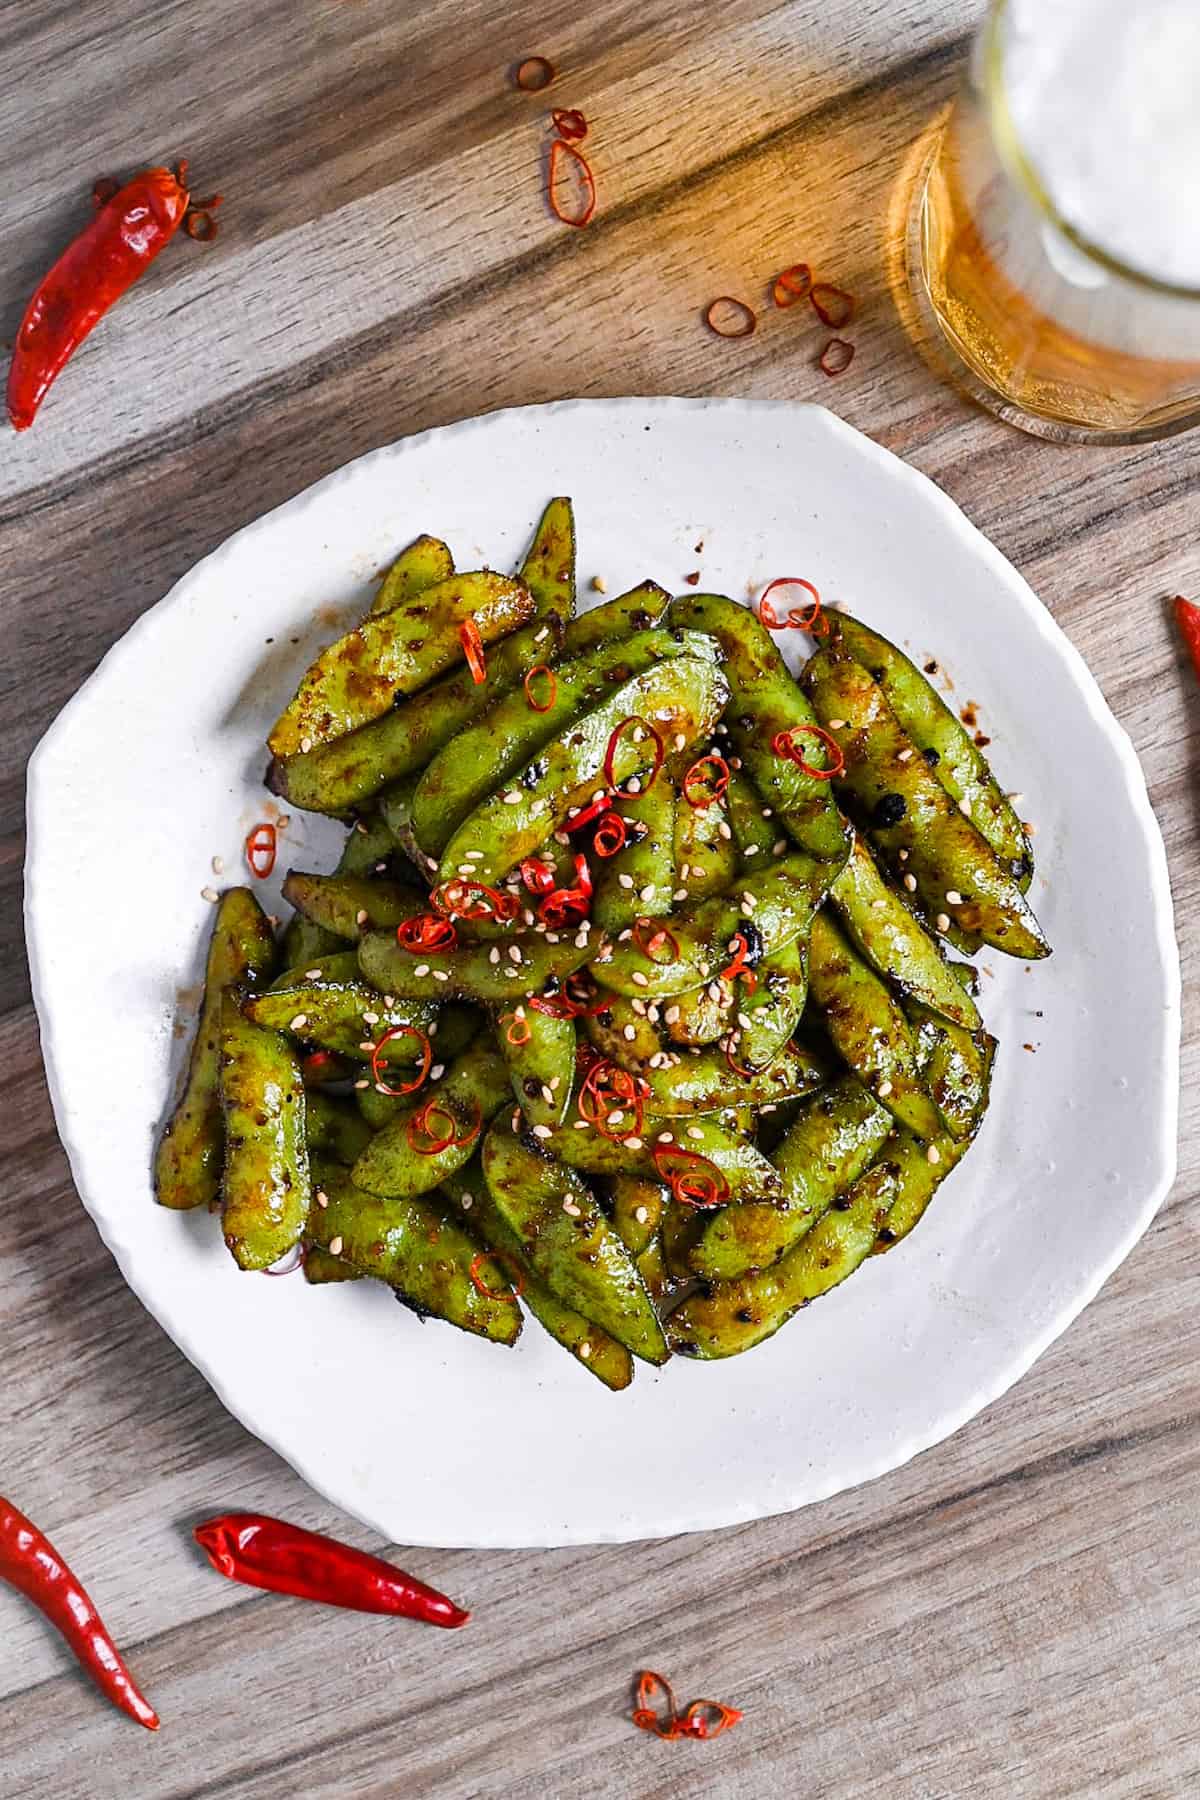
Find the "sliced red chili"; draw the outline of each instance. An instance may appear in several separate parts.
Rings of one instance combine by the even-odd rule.
[[[852,294],[828,283],[816,283],[811,286],[808,297],[814,310],[825,325],[836,332],[848,324],[853,317],[856,309],[856,302]]]
[[[429,913],[423,913],[404,921],[397,928],[396,935],[399,946],[412,954],[433,954],[454,949],[458,942],[458,934],[451,920]]]
[[[438,1155],[456,1143],[459,1121],[447,1104],[432,1096],[409,1119],[406,1135],[409,1147],[418,1154],[429,1156]]]
[[[1196,674],[1200,677],[1200,607],[1178,594],[1172,603],[1175,621]]]
[[[253,875],[260,879],[268,879],[274,868],[277,855],[277,831],[275,826],[267,821],[255,826],[245,841],[245,853],[247,864]]]
[[[593,882],[590,868],[584,855],[576,853],[574,857],[577,885],[580,892],[590,899],[593,892]]]
[[[656,1671],[645,1670],[640,1673],[637,1686],[637,1704],[632,1716],[635,1725],[669,1741],[675,1740],[681,1735],[675,1696],[670,1683]],[[660,1710],[660,1700],[665,1702],[665,1708]]]
[[[605,783],[611,789],[617,790],[617,797],[632,797],[618,789],[614,769],[615,755],[622,736],[632,727],[637,728],[650,736],[654,745],[654,756],[653,765],[649,775],[640,778],[639,793],[647,792],[652,788],[663,765],[665,750],[663,739],[656,727],[647,720],[637,715],[630,715],[621,721],[610,734],[603,764]],[[635,742],[641,742],[634,730]]]
[[[511,921],[519,909],[519,902],[516,896],[502,893],[494,887],[466,878],[456,877],[438,886],[431,893],[430,898],[432,906],[447,918],[459,917],[469,922],[488,920],[504,923]],[[472,900],[472,895],[479,895],[480,899]]]
[[[605,793],[577,813],[566,822],[565,830],[570,834],[592,823],[612,809],[612,799]]]
[[[503,1251],[481,1252],[475,1255],[469,1267],[469,1277],[478,1292],[486,1299],[515,1302],[524,1289],[525,1279],[524,1272],[514,1257]],[[504,1270],[511,1270],[511,1291],[490,1289],[479,1275],[480,1267],[489,1260]]]
[[[596,190],[594,176],[585,156],[571,143],[557,136],[551,144],[547,185],[547,199],[552,212],[561,222],[577,228],[585,227],[594,215],[596,204]],[[561,202],[560,195],[569,183],[572,191],[568,193],[566,207]]]
[[[628,834],[625,820],[614,811],[610,810],[597,826],[592,839],[592,847],[595,854],[603,858],[609,858],[615,855],[627,845]]]
[[[548,713],[553,707],[557,697],[557,678],[553,670],[544,664],[538,664],[531,668],[524,677],[523,686],[527,701],[531,709],[538,713]],[[535,698],[532,685],[535,677],[544,676],[548,690],[543,702]]]
[[[561,109],[554,109],[551,115],[553,127],[560,137],[571,142],[582,141],[588,134],[588,122],[583,112],[577,109]]]
[[[728,339],[744,338],[752,334],[757,326],[757,315],[747,303],[733,296],[721,295],[709,302],[704,314],[704,322],[715,335]]]
[[[734,1054],[734,1048],[732,1040],[727,1040],[724,1047],[725,1058],[730,1071],[735,1077],[748,1081],[754,1079],[757,1072],[738,1063]]]
[[[212,241],[218,236],[220,228],[219,222],[212,217],[208,207],[194,206],[186,214],[183,221],[183,230],[193,240],[206,243]],[[215,200],[218,204],[221,196],[215,196]]]
[[[682,788],[685,799],[693,808],[701,809],[721,799],[727,790],[730,782],[730,769],[724,758],[717,753],[711,752],[700,758],[689,767],[683,779]]]
[[[555,890],[544,899],[539,908],[539,914],[542,921],[551,931],[559,931],[574,923],[579,923],[587,916],[589,904],[588,896],[576,888],[563,888]]]
[[[532,1029],[527,1018],[520,1014],[514,1012],[501,1015],[498,1022],[501,1025],[506,1025],[505,1037],[507,1042],[514,1047],[522,1047],[530,1041],[532,1034]]]
[[[432,1046],[426,1034],[413,1025],[403,1024],[385,1031],[373,1047],[371,1054],[371,1069],[377,1087],[383,1092],[393,1097],[402,1097],[414,1092],[422,1086],[428,1075],[432,1062]],[[384,1078],[383,1070],[380,1065],[380,1055],[388,1043],[406,1037],[411,1037],[417,1040],[420,1047],[420,1058],[414,1079],[400,1086],[392,1086]]]
[[[834,377],[846,371],[853,360],[855,353],[855,347],[845,340],[835,337],[828,341],[819,360],[820,367],[827,376]]]
[[[729,1186],[724,1174],[705,1156],[675,1145],[658,1145],[651,1154],[655,1168],[663,1182],[670,1187],[673,1197],[679,1202],[703,1210],[721,1205],[728,1198]]]
[[[718,972],[722,980],[732,980],[747,973],[753,973],[747,969],[746,958],[748,947],[747,939],[743,933],[737,932],[731,943],[732,955],[730,963],[723,969]]]
[[[742,1711],[712,1700],[700,1699],[690,1703],[678,1721],[680,1734],[706,1741],[719,1735],[742,1720],[744,1716]]]
[[[772,290],[774,303],[778,308],[786,308],[810,296],[813,286],[811,271],[808,264],[800,263],[786,269],[775,279]]]
[[[459,628],[459,636],[463,651],[475,685],[482,685],[487,679],[486,663],[483,642],[476,622],[473,618],[465,621]]]
[[[664,967],[681,958],[680,942],[670,928],[657,921],[639,918],[633,927],[633,942],[640,952],[651,962]],[[660,954],[664,949],[667,954]]]
[[[812,631],[822,629],[823,616],[819,592],[808,579],[795,577],[780,577],[772,581],[765,590],[759,602],[760,618],[772,629],[791,627]],[[799,589],[806,598],[802,607],[791,605],[786,615],[781,618],[777,613],[771,596],[779,590],[779,597],[785,601],[792,599],[790,590]]]
[[[522,91],[532,93],[542,91],[551,84],[556,77],[555,66],[544,56],[537,55],[523,59],[517,66],[514,73],[514,83]]]
[[[796,764],[802,772],[818,780],[831,780],[843,774],[845,769],[845,758],[839,746],[827,730],[816,724],[799,724],[777,734],[772,741],[772,748],[776,754]],[[806,736],[814,737],[825,750],[831,760],[828,767],[816,766],[808,762],[796,740]]]

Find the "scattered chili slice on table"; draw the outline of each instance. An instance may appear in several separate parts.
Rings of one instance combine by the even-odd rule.
[[[772,741],[772,748],[777,755],[796,764],[802,772],[818,780],[831,780],[841,775],[845,769],[845,758],[840,748],[828,731],[816,724],[799,724],[777,734]],[[813,736],[824,749],[831,760],[828,766],[816,766],[807,761],[797,740],[805,736]]]
[[[1196,673],[1200,677],[1200,607],[1178,594],[1172,602],[1175,620]]]
[[[210,1520],[196,1527],[193,1535],[218,1573],[247,1585],[358,1611],[413,1618],[446,1628],[463,1626],[471,1615],[440,1593],[386,1561],[325,1536],[259,1513],[233,1512]]]
[[[563,137],[556,137],[551,143],[547,179],[547,197],[551,212],[562,222],[576,228],[587,226],[594,214],[596,205],[596,190],[594,176],[585,155]],[[564,189],[566,201],[563,205]]]
[[[53,382],[82,342],[175,235],[189,208],[185,162],[176,173],[162,166],[144,170],[120,188],[106,180],[97,183],[92,193],[98,207],[93,217],[45,275],[30,300],[16,337],[8,378],[7,404],[10,421],[18,432],[29,428]]]
[[[484,647],[478,627],[474,619],[468,619],[459,628],[459,636],[463,651],[475,685],[481,685],[486,681],[487,675]]]
[[[810,296],[813,286],[811,270],[807,264],[801,263],[786,268],[774,281],[772,291],[774,303],[778,308],[786,308]]]
[[[553,128],[561,138],[569,142],[581,141],[586,137],[588,130],[588,122],[582,111],[572,108],[568,109],[556,108],[551,115]]]
[[[705,324],[716,335],[723,338],[732,339],[747,337],[753,333],[757,324],[757,315],[747,303],[733,296],[721,295],[709,302],[703,315]]]
[[[679,1711],[671,1684],[656,1671],[644,1670],[639,1675],[632,1721],[637,1727],[668,1741],[690,1738],[707,1741],[737,1724],[744,1716],[741,1711],[713,1700],[701,1699],[692,1701],[683,1712]],[[660,1711],[659,1699],[666,1703]]]
[[[839,375],[848,369],[853,360],[855,353],[854,345],[839,337],[833,337],[826,343],[818,363],[824,374],[831,377]]]
[[[245,841],[246,861],[253,875],[260,879],[267,879],[274,870],[277,853],[277,831],[275,826],[267,821],[255,826]]]
[[[61,1635],[95,1683],[113,1703],[149,1730],[158,1730],[160,1718],[140,1692],[85,1588],[45,1535],[8,1500],[0,1496],[0,1578],[26,1596]]]
[[[824,324],[834,331],[842,329],[853,318],[856,308],[856,302],[852,294],[831,284],[818,282],[811,287],[808,296],[813,309]]]
[[[550,85],[556,77],[555,66],[544,56],[536,55],[523,59],[514,72],[514,84],[524,92],[540,92]]]

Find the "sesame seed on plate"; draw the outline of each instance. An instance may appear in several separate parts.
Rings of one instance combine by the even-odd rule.
[[[216,890],[210,886],[206,886],[201,891],[201,897],[207,902],[211,904],[216,904],[219,900],[219,896]]]
[[[591,578],[590,586],[592,590],[602,594],[607,592],[607,583],[600,575],[596,575]]]
[[[328,1248],[331,1254],[335,1256],[340,1255],[343,1248],[344,1241],[341,1235],[331,1238]]]
[[[213,873],[219,875],[224,871],[224,859],[218,855],[214,855],[211,860],[211,865]]]

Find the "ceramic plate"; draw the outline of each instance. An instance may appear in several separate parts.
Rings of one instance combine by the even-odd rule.
[[[1134,753],[1081,660],[1022,579],[933,484],[820,408],[665,399],[570,403],[501,413],[403,441],[353,463],[227,541],[128,632],[50,730],[30,765],[27,930],[49,1085],[79,1192],[132,1287],[237,1416],[325,1494],[394,1541],[452,1546],[540,1546],[646,1537],[713,1527],[793,1508],[883,1473],[946,1436],[1007,1388],[1079,1312],[1145,1229],[1174,1176],[1180,984],[1164,851]],[[1001,1044],[991,1107],[977,1145],[914,1235],[749,1354],[718,1364],[640,1368],[630,1391],[611,1395],[530,1322],[511,1352],[411,1316],[379,1285],[320,1288],[237,1273],[213,1219],[157,1209],[149,1183],[152,1149],[186,1054],[212,910],[202,897],[217,855],[238,881],[244,834],[266,813],[264,734],[315,650],[365,608],[374,572],[421,529],[446,538],[460,565],[515,566],[547,497],[574,496],[583,595],[596,574],[612,595],[648,575],[675,589],[691,571],[737,598],[779,574],[799,574],[950,675],[956,702],[976,702],[997,772],[1037,828],[1033,900],[1056,952],[1036,967],[984,954],[982,1007]],[[329,822],[293,814],[279,866],[332,867],[340,834]]]

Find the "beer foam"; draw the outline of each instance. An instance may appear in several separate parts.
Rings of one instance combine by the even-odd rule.
[[[1010,116],[1022,147],[1060,219],[1096,247],[1136,270],[1175,284],[1200,288],[1200,4],[1195,0],[1010,0],[1004,37],[1004,86]]]

